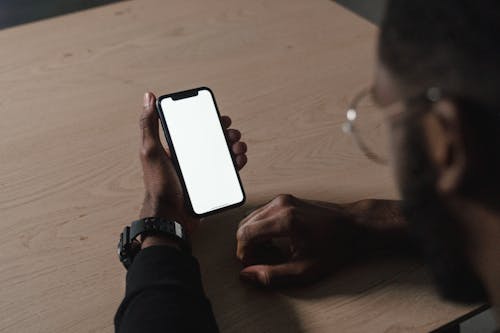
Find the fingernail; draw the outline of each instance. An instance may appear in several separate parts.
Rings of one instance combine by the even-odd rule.
[[[150,107],[152,101],[151,94],[152,93],[146,92],[144,95],[144,107]]]

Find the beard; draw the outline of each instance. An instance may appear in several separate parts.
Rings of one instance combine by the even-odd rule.
[[[405,132],[401,138],[401,146],[398,150],[401,164],[398,168],[400,189],[403,199],[403,212],[409,223],[411,232],[429,264],[439,291],[442,297],[448,300],[463,303],[483,302],[487,300],[487,295],[483,284],[467,258],[466,252],[467,241],[459,220],[453,212],[449,210],[436,190],[437,174],[433,167],[427,152],[423,134],[418,122],[414,120],[404,122]]]

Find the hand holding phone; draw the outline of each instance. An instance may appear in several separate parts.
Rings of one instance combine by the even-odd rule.
[[[226,139],[222,122],[213,94],[210,89],[203,87],[166,95],[158,98],[157,107],[174,165],[177,171],[186,200],[186,204],[194,216],[202,217],[244,204],[245,195],[240,178],[237,171],[237,165],[231,154],[229,143]]]
[[[186,208],[184,194],[175,168],[172,162],[170,149],[162,145],[159,134],[159,119],[156,107],[156,97],[151,93],[145,93],[144,98],[144,105],[140,120],[141,138],[140,157],[143,169],[145,190],[146,193],[140,217],[159,216],[177,219],[184,224],[185,228],[190,232],[196,227],[199,219],[193,216]],[[246,164],[246,144],[240,141],[241,135],[237,129],[229,128],[231,124],[231,119],[224,115],[221,120],[226,135],[238,170]]]

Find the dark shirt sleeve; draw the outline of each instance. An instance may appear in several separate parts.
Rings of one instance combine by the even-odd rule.
[[[218,332],[218,330],[210,304],[203,291],[199,266],[195,258],[174,248],[167,246],[152,246],[140,251],[128,271],[126,281],[126,294],[115,316],[115,332],[120,333],[143,332]]]

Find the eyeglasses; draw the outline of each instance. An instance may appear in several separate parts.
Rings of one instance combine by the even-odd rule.
[[[389,138],[390,132],[390,118],[393,118],[402,113],[404,109],[404,100],[400,100],[386,105],[381,105],[376,99],[373,92],[373,88],[365,88],[357,94],[352,100],[346,113],[347,121],[343,124],[342,128],[344,132],[352,135],[356,144],[366,157],[377,164],[387,165],[389,161],[390,151],[390,142]],[[438,101],[441,97],[441,92],[439,88],[430,88],[423,94],[409,100],[422,99],[432,103]],[[360,110],[364,114],[360,118]]]

